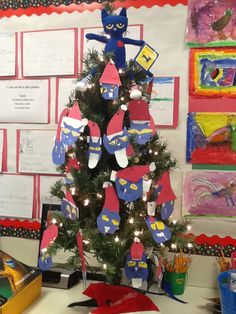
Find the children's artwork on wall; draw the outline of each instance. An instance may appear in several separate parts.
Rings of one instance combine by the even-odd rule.
[[[188,5],[187,35],[186,41],[188,46],[193,47],[203,47],[226,46],[236,46],[236,30],[235,26],[236,16],[236,2],[233,0],[189,0]]]
[[[192,49],[190,52],[190,75],[189,80],[190,88],[189,92],[190,96],[197,97],[211,97],[215,98],[222,97],[231,98],[236,97],[236,49],[230,48],[218,48],[213,49]]]
[[[187,161],[196,164],[227,164],[229,165],[236,164],[236,114],[230,113],[188,113],[187,132]]]
[[[236,172],[206,171],[190,171],[185,173],[184,177],[183,194],[184,192],[183,201],[183,208],[184,214],[188,215],[205,216],[223,216],[227,217],[236,216]]]
[[[162,127],[164,128],[173,127],[177,127],[178,123],[178,116],[179,94],[179,77],[154,77],[153,82],[152,91],[150,105],[150,114],[153,116],[155,124],[158,128]]]

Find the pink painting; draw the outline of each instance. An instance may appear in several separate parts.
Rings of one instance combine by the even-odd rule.
[[[187,45],[191,47],[205,47],[228,46],[236,46],[236,0],[189,0],[188,5],[187,40]]]
[[[236,172],[225,171],[190,171],[185,173],[184,179],[183,194],[183,211],[184,215],[201,216],[228,216],[226,217],[236,216]]]

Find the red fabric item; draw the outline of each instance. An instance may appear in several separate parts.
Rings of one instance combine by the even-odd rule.
[[[106,208],[113,212],[115,212],[119,213],[119,200],[117,196],[116,192],[113,186],[109,186],[105,188],[105,202],[103,206],[103,208]]]
[[[158,196],[157,201],[157,205],[160,205],[167,202],[172,201],[176,199],[176,197],[172,189],[170,179],[169,172],[167,171],[165,172],[164,172],[160,180],[158,180],[157,184],[162,186],[160,193]]]
[[[134,166],[128,167],[117,172],[116,177],[121,178],[127,179],[128,180],[132,182],[137,182],[145,175],[150,172],[150,170],[149,166],[145,166],[139,165],[138,166]]]
[[[121,132],[122,132],[123,128],[123,121],[125,113],[124,111],[120,109],[115,113],[109,122],[107,129],[107,134],[108,136],[111,135]]]
[[[114,85],[112,84],[119,85],[120,87],[121,83],[118,71],[117,70],[115,64],[108,62],[101,77],[100,78],[99,83],[109,84]]]
[[[140,242],[134,242],[132,245],[130,250],[132,259],[135,260],[141,260],[144,252],[144,247],[142,243]]]
[[[99,308],[92,310],[91,313],[98,314],[114,314],[134,312],[141,311],[159,311],[158,307],[146,296],[129,287],[109,285],[105,283],[94,283],[89,286],[83,293],[87,296],[96,300]]]
[[[150,121],[150,118],[149,107],[148,103],[141,99],[133,99],[135,100],[131,100],[128,105],[128,109],[130,113],[130,120],[133,121]]]

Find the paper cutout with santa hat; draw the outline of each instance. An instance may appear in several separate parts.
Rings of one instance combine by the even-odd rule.
[[[72,107],[71,107],[67,116],[64,116],[61,122],[61,130],[62,136],[61,134],[62,142],[66,145],[71,145],[76,142],[80,134],[84,131],[84,127],[87,125],[88,121],[87,119],[82,119],[82,118],[79,106],[77,101],[75,101]]]
[[[128,105],[128,110],[130,114],[130,126],[128,130],[129,136],[134,138],[135,142],[140,145],[143,145],[147,143],[153,136],[156,132],[155,128],[154,126],[154,131],[151,125],[151,117],[149,111],[149,107],[148,103],[141,99],[138,100],[131,100]]]
[[[99,81],[101,85],[100,90],[103,98],[107,100],[113,99],[117,99],[118,97],[119,87],[121,84],[119,74],[114,63],[110,62],[108,62],[101,77]]]
[[[156,243],[161,244],[159,243],[163,243],[171,239],[171,232],[169,228],[159,219],[152,216],[150,216],[146,219],[146,223]]]
[[[79,210],[75,203],[73,198],[70,192],[67,190],[61,204],[61,210],[65,217],[72,220],[75,220],[79,218]]]
[[[103,143],[105,147],[109,154],[115,154],[116,160],[119,166],[123,168],[127,167],[128,163],[127,153],[126,149],[128,148],[130,141],[129,143],[129,138],[127,129],[124,127],[123,129],[123,122],[125,113],[126,112],[120,109],[113,115],[113,116],[110,121],[107,128],[107,135],[104,134],[103,139]]]
[[[78,171],[80,170],[80,165],[74,153],[73,152],[73,156],[69,159],[68,163],[65,168],[66,175],[65,180],[65,184],[69,184],[67,185],[73,184],[73,177],[71,173],[72,170],[74,169]]]
[[[142,286],[143,282],[147,280],[148,275],[147,256],[144,251],[144,247],[138,238],[135,238],[133,243],[131,247],[130,253],[127,255],[125,267],[125,273],[127,278],[132,281],[132,286],[136,288],[140,288]]]
[[[104,234],[112,234],[116,232],[119,228],[120,223],[119,208],[119,200],[117,196],[116,192],[111,182],[104,182],[105,192],[105,202],[103,206],[103,208],[101,212],[97,218],[97,225],[100,232]]]
[[[146,187],[144,190],[144,183],[143,176],[154,170],[155,166],[153,163],[150,165],[143,165],[145,166],[140,165],[128,167],[117,172],[116,171],[115,178],[116,190],[119,198],[123,200],[128,202],[132,202],[136,200],[142,196],[144,191],[147,192]],[[148,186],[149,186],[150,189],[150,183]]]
[[[174,201],[176,198],[176,196],[173,191],[171,185],[170,176],[168,171],[165,171],[162,176],[156,183],[157,187],[159,191],[157,199],[157,205],[161,205],[161,216],[162,220],[165,220],[169,218],[173,211],[174,207]]]
[[[50,269],[52,265],[52,258],[50,254],[48,254],[48,249],[52,244],[58,236],[58,226],[54,224],[52,224],[48,226],[46,230],[44,230],[40,244],[40,255],[38,261],[38,267],[42,270],[44,271]]]
[[[88,160],[89,158],[88,166],[90,169],[94,169],[97,165],[97,164],[101,157],[102,153],[101,146],[102,142],[100,130],[98,126],[95,122],[89,120],[88,122],[88,126],[90,131],[90,136],[87,137],[87,140],[89,144],[88,153]]]

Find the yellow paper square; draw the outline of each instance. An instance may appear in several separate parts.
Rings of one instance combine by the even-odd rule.
[[[138,54],[135,60],[144,70],[148,71],[153,64],[158,56],[158,53],[149,46],[146,44],[145,44]]]

